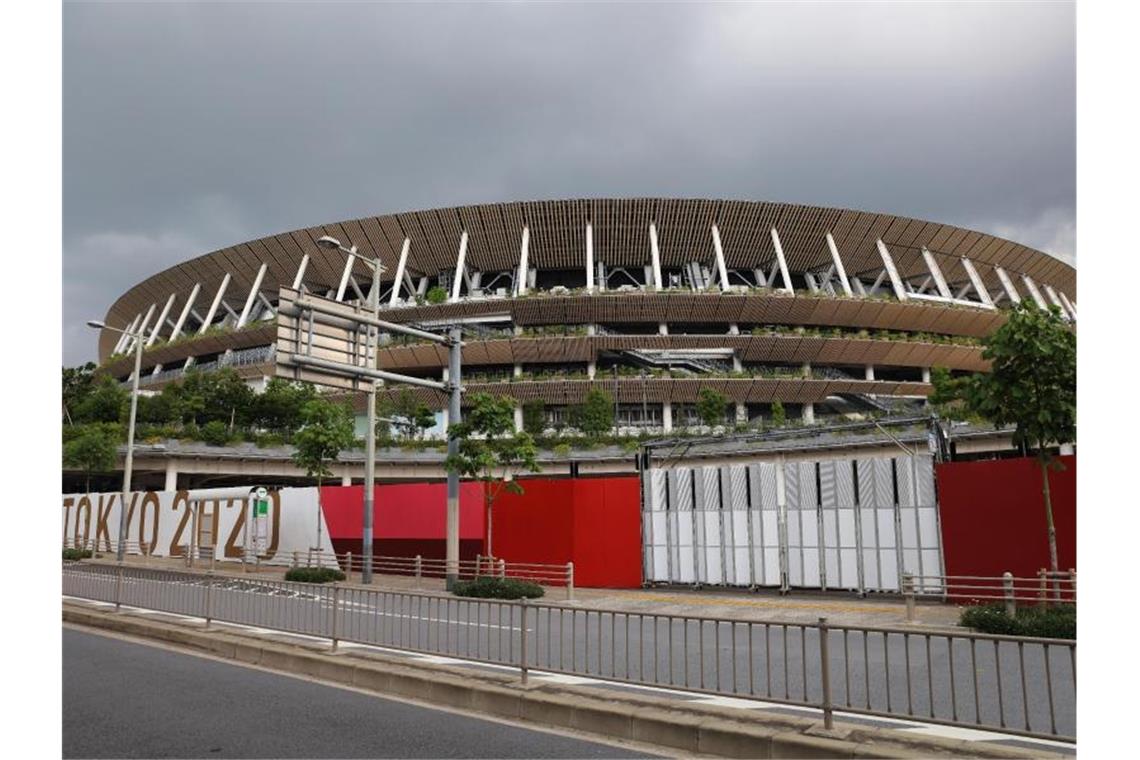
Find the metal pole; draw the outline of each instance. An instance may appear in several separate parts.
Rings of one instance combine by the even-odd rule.
[[[340,587],[333,583],[332,590],[331,628],[331,651],[335,653],[338,648],[338,623],[337,618]]]
[[[573,601],[574,597],[574,567],[573,562],[567,562],[567,600]]]
[[[123,579],[123,566],[121,560],[118,566],[116,585],[115,604],[116,613],[120,611],[121,603],[121,591]]]
[[[417,554],[415,558],[415,585],[418,589],[421,585],[422,569],[422,555]]]
[[[1016,601],[1014,591],[1014,582],[1012,573],[1007,571],[1003,575],[1003,594],[1005,602],[1005,610],[1008,617],[1013,618],[1016,612]]]
[[[211,593],[213,582],[213,570],[210,569],[206,578],[205,601],[204,600],[205,608],[205,627],[209,628],[212,616]]]
[[[826,617],[820,617],[819,621],[821,684],[822,693],[821,700],[821,706],[824,717],[824,727],[829,730],[833,728],[833,715],[830,684],[830,678],[828,636],[828,625]]]
[[[913,574],[905,573],[902,576],[902,585],[906,608],[906,618],[907,622],[914,622],[915,616],[915,587]]]
[[[447,478],[446,560],[446,589],[450,591],[458,579],[459,559],[459,474],[453,467],[448,469]],[[448,420],[450,426],[461,422],[461,358],[462,338],[461,329],[453,326],[449,331],[450,344],[449,357],[449,376],[450,391]],[[448,456],[452,457],[458,454],[458,441],[449,435],[447,450]]]
[[[143,337],[141,333],[136,338],[136,346],[128,431],[128,439],[124,465],[123,490],[120,512],[118,544],[116,556],[118,561],[122,562],[124,558],[127,527],[127,501],[130,490],[133,465],[133,454],[138,395],[139,389],[139,378],[141,371],[141,361],[143,350]],[[140,513],[140,525],[143,517]]]
[[[521,618],[520,623],[521,630],[520,659],[521,682],[523,686],[527,685],[528,677],[527,652],[527,621],[528,599],[524,596],[520,601]]]
[[[371,584],[373,572],[373,533],[375,477],[375,440],[377,383],[374,379],[369,385],[367,416],[366,452],[363,509],[363,565],[361,579],[362,584]],[[370,305],[375,320],[379,318],[379,281],[381,270],[379,260],[375,260],[373,275],[377,281],[370,293]],[[369,362],[374,370],[378,361],[379,330],[369,327]]]

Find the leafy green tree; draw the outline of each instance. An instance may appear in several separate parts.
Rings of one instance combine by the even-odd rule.
[[[85,492],[90,492],[90,480],[93,473],[109,472],[115,468],[118,438],[114,431],[114,425],[106,426],[99,424],[86,425],[78,435],[65,443],[63,447],[63,462],[65,466],[82,469],[85,474]]]
[[[783,405],[780,400],[774,400],[771,405],[771,422],[772,426],[778,428],[783,427],[786,423],[786,413]]]
[[[90,391],[78,404],[73,417],[76,422],[117,422],[126,416],[129,405],[130,392],[121,386],[114,378],[108,375],[99,375]]]
[[[542,435],[546,427],[545,412],[545,403],[540,399],[535,399],[524,403],[522,407],[523,415],[523,426],[524,430],[533,436],[538,437]]]
[[[932,399],[939,404],[958,403],[969,413],[976,414],[998,427],[1014,425],[1013,443],[1035,452],[1041,473],[1051,571],[1058,572],[1056,537],[1048,478],[1049,469],[1061,466],[1053,460],[1047,446],[1072,442],[1076,434],[1076,334],[1064,321],[1055,305],[1045,311],[1027,299],[1016,306],[1005,323],[984,340],[982,357],[991,362],[991,371],[962,378],[951,378],[943,371],[931,374],[935,389]]]
[[[329,465],[337,460],[343,450],[350,448],[355,444],[354,418],[350,405],[332,402],[318,397],[304,404],[301,411],[302,428],[293,435],[294,454],[292,460],[310,476],[316,478],[318,487],[317,546],[321,548],[320,513],[320,489],[323,479],[332,475]]]
[[[252,421],[263,429],[287,436],[301,424],[301,413],[305,404],[318,397],[314,386],[308,383],[293,382],[280,378],[273,378],[267,383],[264,392],[253,397]]]
[[[223,446],[227,444],[230,438],[230,433],[225,423],[220,420],[212,420],[201,427],[201,437],[203,441],[209,445],[216,446]]]
[[[714,427],[725,424],[726,411],[728,400],[722,393],[710,388],[702,388],[698,395],[698,401],[696,406],[698,414],[704,424],[709,427]]]
[[[425,295],[426,301],[430,304],[442,304],[447,300],[448,296],[447,292],[442,286],[435,286],[428,290]]]
[[[582,404],[575,410],[576,426],[586,435],[592,437],[598,437],[612,431],[614,424],[614,412],[612,396],[603,390],[594,388],[588,391]]]
[[[390,400],[388,417],[391,425],[398,431],[404,440],[417,440],[425,432],[435,426],[436,420],[434,412],[425,404],[418,401],[413,393],[408,388],[403,388],[396,396],[394,400]]]
[[[83,400],[89,395],[94,385],[94,371],[97,367],[93,362],[89,362],[79,367],[62,369],[62,410],[64,420],[71,424],[75,424],[74,416]]]
[[[519,494],[524,491],[515,479],[515,475],[524,471],[538,473],[537,450],[533,437],[526,431],[516,432],[514,428],[514,399],[507,397],[495,397],[488,394],[474,394],[469,399],[471,406],[465,413],[462,422],[450,426],[448,433],[450,438],[458,442],[458,452],[447,457],[447,466],[456,470],[461,476],[476,479],[484,484],[487,525],[487,553],[493,557],[492,531],[494,502],[503,489]]]

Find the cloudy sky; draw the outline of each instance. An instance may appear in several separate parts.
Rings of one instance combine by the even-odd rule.
[[[724,3],[270,4],[68,3],[64,10],[64,364],[94,359],[97,335],[82,322],[101,316],[124,289],[186,258],[262,235],[371,214],[480,202],[594,196],[675,196],[774,200],[882,211],[957,224],[1018,240],[1075,262],[1075,11],[1069,3]]]

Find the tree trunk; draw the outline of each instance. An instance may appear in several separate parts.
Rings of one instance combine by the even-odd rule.
[[[1060,602],[1060,585],[1058,575],[1059,571],[1055,529],[1048,476],[1048,462],[1044,455],[1039,455],[1038,460],[1042,475],[1042,486],[1046,515],[1051,574],[1053,578],[1054,597],[1056,601]]]
[[[321,527],[321,488],[322,480],[319,476],[318,478],[317,511],[317,526],[316,524],[317,532],[318,565],[321,565],[319,554],[321,551],[322,534]]]
[[[492,508],[493,502],[487,499],[486,506],[487,532],[487,543],[486,550],[489,557],[493,560],[494,556],[493,551],[492,539],[493,525],[493,513]]]

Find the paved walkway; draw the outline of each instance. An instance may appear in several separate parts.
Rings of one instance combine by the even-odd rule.
[[[831,625],[943,627],[956,626],[961,609],[955,605],[920,601],[916,606],[915,621],[907,623],[905,602],[896,595],[880,594],[861,599],[849,592],[836,591],[779,595],[774,589],[751,592],[745,590],[661,588],[639,589],[611,589],[575,588],[573,605],[608,610],[779,622],[814,622],[825,616]],[[444,579],[375,574],[370,588],[424,593],[445,593]],[[276,565],[242,565],[236,562],[215,562],[214,573],[242,577],[256,576],[268,580],[282,580],[288,567]],[[130,566],[172,570],[188,570],[185,559],[128,555],[126,561]],[[565,588],[548,586],[544,602],[567,603]],[[369,588],[359,583],[359,574],[355,572],[343,585],[361,588]],[[207,572],[210,562],[196,560],[192,571]],[[114,564],[113,552],[88,561]]]

